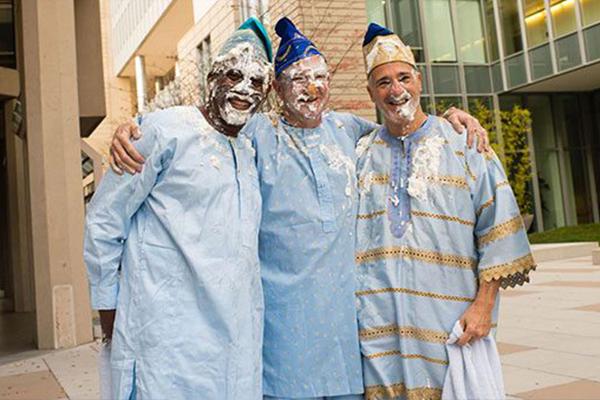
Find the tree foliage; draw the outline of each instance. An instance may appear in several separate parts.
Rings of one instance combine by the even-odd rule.
[[[469,112],[477,119],[488,132],[491,145],[502,162],[522,214],[532,214],[533,200],[530,186],[532,177],[532,170],[528,139],[528,134],[531,128],[531,115],[528,110],[516,105],[509,111],[490,110],[486,105],[479,101],[475,101]],[[499,113],[500,127],[496,123],[496,113]]]

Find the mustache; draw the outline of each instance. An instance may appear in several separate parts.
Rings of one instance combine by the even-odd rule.
[[[396,105],[401,105],[405,103],[406,103],[412,99],[412,96],[407,92],[403,92],[400,96],[392,95],[386,97],[385,100],[386,103]]]

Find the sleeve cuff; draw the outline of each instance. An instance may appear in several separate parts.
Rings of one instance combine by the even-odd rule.
[[[109,310],[116,309],[119,289],[119,285],[118,282],[114,284],[107,286],[95,286],[91,285],[90,288],[91,305],[93,309],[98,310]]]

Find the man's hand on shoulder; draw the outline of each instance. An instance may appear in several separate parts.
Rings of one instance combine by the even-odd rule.
[[[125,171],[133,175],[133,174],[141,172],[145,159],[132,144],[132,140],[136,140],[140,138],[142,134],[138,126],[133,122],[127,122],[120,125],[116,130],[111,141],[110,154],[110,166],[115,173],[122,175]]]
[[[461,134],[465,129],[467,132],[467,144],[469,148],[471,148],[475,139],[477,136],[477,149],[480,153],[490,150],[488,133],[481,125],[478,120],[466,112],[451,106],[442,116],[450,122],[457,133]]]

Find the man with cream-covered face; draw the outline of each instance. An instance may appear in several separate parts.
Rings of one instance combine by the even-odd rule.
[[[312,42],[303,35],[288,18],[282,18],[274,28],[282,40],[275,59],[275,80],[273,85],[282,102],[282,114],[274,120],[267,115],[256,114],[247,124],[243,132],[253,139],[263,202],[259,242],[259,252],[265,299],[264,370],[264,393],[267,399],[334,398],[338,400],[362,397],[363,387],[355,307],[354,236],[356,213],[355,145],[358,139],[374,129],[374,124],[347,113],[326,112],[329,95],[330,76],[326,60]],[[129,144],[129,132],[116,136],[113,152],[131,157],[123,151]],[[140,164],[123,165],[128,170],[138,169]],[[458,114],[464,120],[477,123],[470,117]]]
[[[238,132],[264,99],[269,87],[271,52],[269,37],[258,20],[250,18],[222,46],[208,76],[210,100],[201,107],[173,107],[144,115],[139,123],[144,134],[135,146],[147,161],[140,174],[120,176],[109,171],[97,189],[86,215],[84,258],[88,269],[92,307],[99,310],[103,332],[111,347],[112,399],[262,399],[262,368],[263,300],[257,246],[261,208],[259,187],[251,140]]]
[[[357,147],[358,211],[356,230],[357,296],[359,328],[365,385],[365,398],[370,399],[438,399],[442,397],[442,389],[447,390],[447,398],[463,398],[455,392],[468,378],[451,375],[446,378],[449,362],[446,346],[458,346],[480,340],[493,341],[490,331],[497,321],[498,289],[525,284],[535,266],[518,207],[499,159],[492,151],[478,153],[467,146],[464,136],[458,135],[445,120],[424,113],[420,105],[421,80],[411,51],[394,33],[376,24],[370,24],[363,45],[370,97],[385,118],[384,124],[362,139]],[[497,398],[505,396],[502,387],[493,395],[478,384],[468,392],[468,398]],[[461,364],[453,368],[451,363],[451,370],[463,372]],[[485,365],[475,365],[475,369],[488,371]]]

